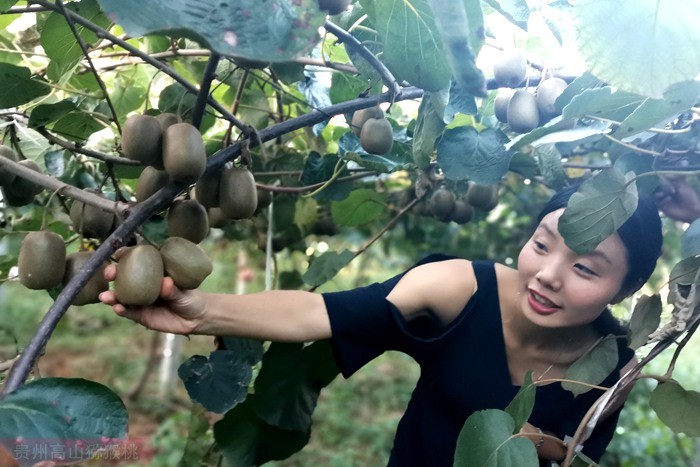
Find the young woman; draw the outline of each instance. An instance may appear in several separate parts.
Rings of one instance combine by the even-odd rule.
[[[558,231],[558,221],[575,187],[556,194],[538,217],[538,227],[519,255],[517,270],[492,262],[433,256],[428,257],[404,273],[385,282],[344,292],[317,294],[300,291],[274,291],[245,295],[216,294],[177,290],[168,277],[163,280],[160,300],[153,307],[137,308],[120,305],[112,291],[102,293],[101,301],[112,306],[116,313],[157,331],[185,334],[230,335],[276,341],[308,341],[331,338],[336,360],[345,378],[386,350],[399,350],[413,357],[421,365],[421,376],[398,428],[389,466],[452,466],[457,437],[468,415],[487,408],[503,409],[513,399],[527,372],[533,371],[533,381],[563,378],[568,368],[602,336],[626,334],[606,307],[630,295],[649,279],[661,250],[661,224],[655,204],[642,198],[635,213],[615,234],[605,240],[591,253],[579,256],[567,247]],[[532,440],[541,459],[561,460],[566,453],[563,443],[541,436],[544,432],[560,439],[573,435],[583,416],[601,393],[595,389],[575,398],[558,383],[538,385],[534,410],[522,433]],[[583,447],[583,453],[598,461],[613,434],[619,411],[601,423]],[[619,365],[601,385],[610,387],[635,360],[624,338],[618,339]],[[117,267],[111,264],[104,273],[110,281],[117,275]]]

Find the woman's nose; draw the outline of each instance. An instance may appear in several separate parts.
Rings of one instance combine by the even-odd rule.
[[[562,272],[559,266],[551,262],[543,263],[536,275],[536,279],[546,288],[550,290],[557,290],[561,287],[562,281]]]

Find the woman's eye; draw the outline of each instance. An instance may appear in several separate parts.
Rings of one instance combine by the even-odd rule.
[[[537,241],[533,241],[533,243],[535,247],[535,249],[539,250],[546,251],[546,247],[544,243]]]
[[[576,263],[574,267],[584,273],[588,275],[597,276],[597,275],[594,271],[587,267],[581,264]]]

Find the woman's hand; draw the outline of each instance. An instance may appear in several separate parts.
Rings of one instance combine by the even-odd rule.
[[[184,291],[177,288],[170,277],[165,277],[161,284],[160,296],[154,304],[149,306],[126,306],[118,302],[115,292],[111,290],[101,293],[99,298],[105,305],[110,305],[117,314],[132,320],[152,330],[177,334],[191,334],[196,332],[206,313],[207,301],[204,294],[198,290],[188,290]],[[117,276],[118,264],[109,264],[104,271],[104,278],[112,282]],[[115,255],[118,259],[124,250],[120,250]]]
[[[654,194],[657,205],[661,211],[669,217],[676,220],[684,222],[691,223],[700,217],[700,198],[684,176],[666,176],[659,179],[661,180],[658,188]]]

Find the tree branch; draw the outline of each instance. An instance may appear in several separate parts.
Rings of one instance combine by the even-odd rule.
[[[200,128],[204,114],[211,87],[220,58],[219,53],[212,52],[209,57],[203,76],[193,111],[192,121],[192,125],[198,129]]]
[[[56,4],[59,8],[60,12],[65,18],[68,25],[75,39],[87,61],[90,68],[103,94],[103,96],[112,114],[114,122],[117,128],[119,134],[121,134],[121,126],[118,120],[117,114],[105,85],[99,74],[95,68],[90,56],[88,48],[76,28],[73,19],[67,14],[67,10],[64,5],[62,0],[56,0]]]
[[[128,159],[123,157],[111,156],[106,154],[82,147],[70,142],[57,137],[49,132],[45,127],[35,129],[51,143],[62,147],[70,151],[81,154],[112,164],[117,164],[135,166],[143,165],[143,163],[139,161]]]
[[[107,39],[148,63],[172,78],[189,92],[193,94],[198,94],[198,89],[181,76],[175,70],[159,61],[152,58],[127,42],[120,39],[102,28],[67,9],[66,14],[76,22],[96,33],[100,37]],[[231,114],[219,103],[209,95],[207,102],[227,120],[234,124],[247,138],[253,133],[251,128]],[[60,13],[55,5],[45,0],[33,0],[38,4],[52,10]]]
[[[77,294],[98,268],[144,223],[155,213],[163,210],[169,206],[176,195],[185,190],[187,185],[177,182],[171,182],[146,200],[126,212],[127,216],[122,224],[101,244],[81,270],[63,289],[45,315],[35,333],[8,376],[0,396],[0,400],[20,387],[28,376],[32,368],[56,327]],[[257,132],[258,137],[250,141],[250,147],[307,126],[312,126],[328,119],[330,115],[337,115],[373,106],[391,100],[396,101],[419,98],[423,95],[423,90],[415,88],[404,89],[397,95],[386,93],[366,98],[360,98],[328,107],[284,122]],[[243,142],[239,142],[208,158],[207,171],[219,170],[225,163],[240,154]],[[32,177],[37,174],[42,177],[46,176],[27,169]],[[3,161],[0,157],[0,166],[10,166]],[[15,164],[8,160],[13,168]]]

